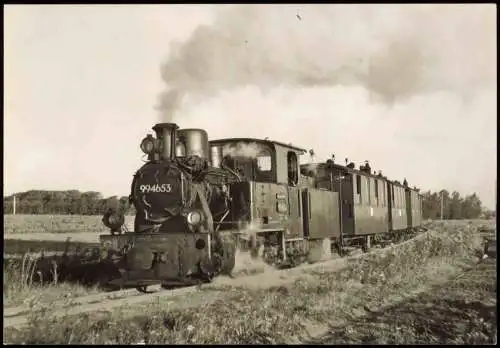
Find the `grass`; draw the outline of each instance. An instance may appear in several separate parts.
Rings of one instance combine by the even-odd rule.
[[[101,216],[61,215],[4,215],[4,253],[15,254],[23,254],[27,252],[44,250],[55,251],[64,251],[67,246],[67,239],[71,239],[71,249],[83,248],[96,245],[98,242],[98,235],[109,233],[109,230],[103,225]],[[126,225],[131,227],[133,223],[133,216],[126,216]]]
[[[38,270],[37,265],[39,261],[39,256],[27,255],[26,253],[21,260],[16,260],[12,262],[4,262],[3,271],[3,297],[4,307],[20,305],[35,306],[41,303],[47,303],[64,298],[69,299],[98,292],[97,286],[85,286],[74,283],[64,282],[59,281],[59,271],[57,265],[53,265],[49,275],[45,275],[46,281],[43,283],[43,274]]]
[[[439,229],[402,245],[374,252],[357,259],[348,260],[345,267],[336,272],[327,272],[318,268],[304,271],[304,277],[293,282],[267,288],[263,285],[261,289],[212,285],[188,298],[164,300],[149,304],[120,309],[107,313],[89,313],[61,319],[46,314],[34,314],[28,327],[21,330],[9,329],[4,330],[4,341],[11,343],[40,344],[104,344],[165,343],[176,344],[193,343],[200,344],[315,343],[362,343],[366,342],[395,344],[414,343],[454,343],[459,342],[487,344],[496,342],[496,313],[492,317],[491,304],[496,305],[496,288],[495,284],[496,264],[477,264],[482,246],[476,223],[443,223]],[[474,309],[464,313],[464,308]]]
[[[102,216],[67,215],[66,215],[4,215],[4,235],[17,234],[32,234],[49,233],[53,234],[60,233],[91,233],[96,234],[105,233],[109,230],[103,224],[101,220]],[[127,224],[133,220],[133,216],[126,216]]]
[[[338,326],[330,330],[329,334],[310,343],[319,344],[447,344],[465,345],[472,344],[495,344],[497,331],[496,288],[496,267],[495,260],[490,259],[466,271],[450,281],[433,287],[428,291],[402,302],[379,311],[374,312],[352,321],[345,325]]]

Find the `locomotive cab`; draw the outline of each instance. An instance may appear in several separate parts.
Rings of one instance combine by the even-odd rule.
[[[231,207],[230,222],[224,227],[237,231],[241,239],[251,242],[253,251],[264,245],[263,255],[265,259],[280,262],[286,262],[287,252],[283,252],[289,240],[301,240],[303,236],[302,205],[301,190],[299,186],[299,156],[305,153],[305,150],[291,145],[265,139],[243,138],[211,140],[210,145],[213,156],[212,163],[220,162],[222,167],[227,167],[240,175],[241,180],[230,185]]]
[[[299,183],[299,156],[306,152],[305,150],[291,145],[274,141],[249,138],[230,138],[210,141],[211,154],[217,154],[221,160],[222,166],[226,167],[240,175],[240,182],[231,184],[231,222],[226,228],[240,231],[244,230],[253,229],[255,233],[278,230],[286,230],[289,235],[299,238],[302,234],[302,226],[300,219],[301,203]],[[211,163],[215,163],[220,160],[214,157]]]
[[[305,153],[305,150],[292,145],[273,141],[251,138],[230,138],[210,141],[211,154],[211,160],[212,166],[216,167],[220,164],[230,168],[247,180],[256,182],[297,185],[299,178],[299,156]]]

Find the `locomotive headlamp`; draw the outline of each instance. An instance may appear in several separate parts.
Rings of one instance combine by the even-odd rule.
[[[142,141],[140,145],[141,150],[146,154],[150,154],[154,151],[155,147],[155,140],[152,136],[151,134],[148,134]]]
[[[110,225],[116,225],[120,223],[120,218],[119,214],[115,213],[114,213],[109,216],[108,221]]]
[[[114,209],[108,209],[105,213],[102,219],[102,221],[104,225],[112,230],[112,232],[115,232],[120,230],[122,225],[124,224],[125,220],[123,213],[119,212]]]
[[[203,219],[203,216],[201,212],[199,211],[193,211],[189,213],[188,213],[186,217],[187,221],[190,225],[197,225],[201,223]]]

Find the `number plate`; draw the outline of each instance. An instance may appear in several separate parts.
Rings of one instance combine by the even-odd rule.
[[[143,184],[139,186],[139,190],[143,193],[148,193],[152,192],[157,193],[168,193],[172,192],[172,185],[170,184],[151,184],[153,185],[147,184]]]

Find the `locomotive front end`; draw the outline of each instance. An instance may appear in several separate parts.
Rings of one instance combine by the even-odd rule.
[[[122,233],[123,212],[115,211],[103,219],[104,224],[111,228],[111,235],[101,235],[100,239],[106,254],[105,258],[116,265],[121,276],[113,281],[124,287],[138,287],[160,282],[165,283],[183,281],[193,278],[210,280],[215,274],[228,269],[232,269],[230,253],[222,251],[224,243],[218,234],[214,232],[213,218],[210,208],[210,202],[213,197],[214,188],[203,178],[209,168],[208,158],[209,154],[208,137],[204,130],[196,129],[178,130],[177,124],[163,123],[153,126],[157,138],[149,135],[141,141],[141,148],[148,157],[148,161],[137,171],[132,182],[129,200],[135,207],[134,231]]]

